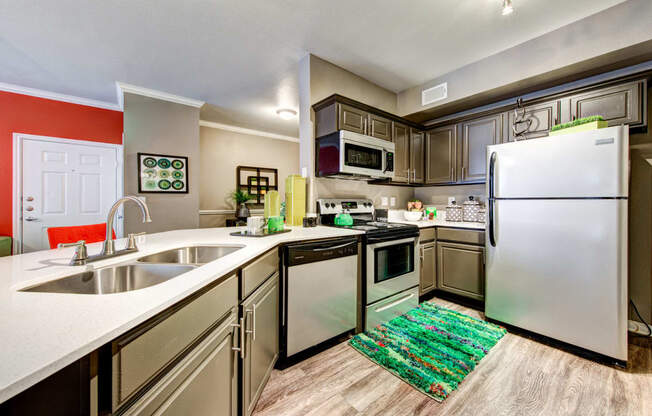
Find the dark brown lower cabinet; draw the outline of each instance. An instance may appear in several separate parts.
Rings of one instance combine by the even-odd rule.
[[[437,241],[437,288],[441,290],[474,299],[480,300],[484,300],[485,286],[484,255],[485,251],[484,247],[475,245],[458,243]]]
[[[436,288],[436,262],[435,241],[427,243],[420,244],[420,254],[421,268],[419,290],[419,295],[424,295]]]
[[[237,415],[237,354],[233,349],[235,345],[234,326],[237,316],[235,308],[226,319],[187,356],[122,414],[136,416],[155,415],[188,415],[207,416],[211,415],[232,416]]]
[[[279,276],[277,272],[242,303],[242,313],[244,318],[245,338],[242,366],[243,370],[242,379],[242,405],[244,416],[252,413],[275,364],[279,353],[279,339],[278,335],[279,323]]]
[[[58,416],[78,416],[97,415],[97,394],[96,363],[90,364],[95,358],[92,354],[71,364],[32,387],[15,396],[9,400],[0,404],[0,415],[7,416],[39,415]]]

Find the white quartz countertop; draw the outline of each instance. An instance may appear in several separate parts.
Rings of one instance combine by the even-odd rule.
[[[393,219],[389,221],[399,223],[416,225],[420,228],[435,227],[442,227],[461,228],[479,230],[485,230],[485,223],[473,222],[454,222],[443,219],[436,218],[438,219],[431,220],[411,221]]]
[[[485,223],[481,222],[462,222],[446,221],[446,213],[444,209],[438,211],[438,215],[432,220],[409,221],[404,218],[405,210],[388,210],[388,221],[391,222],[416,225],[420,228],[435,227],[443,227],[460,228],[480,230],[485,230]]]
[[[290,233],[258,238],[229,236],[239,228],[219,228],[171,231],[146,236],[138,252],[83,266],[68,266],[74,248],[51,250],[0,258],[0,359],[0,403],[33,385],[164,310],[170,306],[265,252],[283,243],[363,234],[358,231],[318,226],[313,228],[294,227]],[[21,289],[83,271],[131,261],[148,254],[186,246],[207,244],[244,245],[242,249],[155,286],[123,293],[99,295],[21,292]],[[101,243],[88,245],[89,255],[99,253]],[[125,248],[125,239],[117,240],[116,249]]]

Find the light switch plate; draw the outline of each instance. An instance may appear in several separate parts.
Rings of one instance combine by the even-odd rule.
[[[396,197],[390,197],[390,205],[391,207],[395,207],[396,205]]]
[[[388,197],[381,197],[381,206],[385,206],[384,207],[388,206],[389,202],[388,204]]]

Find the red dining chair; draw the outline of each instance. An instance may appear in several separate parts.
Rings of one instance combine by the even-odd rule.
[[[106,223],[101,223],[99,224],[84,225],[78,226],[56,227],[51,227],[47,229],[50,248],[52,249],[57,248],[58,244],[63,243],[70,243],[85,239],[86,244],[97,242],[104,241],[106,234]],[[114,229],[112,233],[114,240],[116,237]]]

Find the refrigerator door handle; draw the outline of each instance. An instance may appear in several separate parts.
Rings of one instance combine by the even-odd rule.
[[[488,200],[489,204],[488,211],[488,216],[489,241],[492,247],[496,246],[495,236],[494,229],[494,221],[495,187],[494,189],[495,181],[495,164],[497,156],[496,152],[493,152],[490,157],[489,172],[489,191]]]

